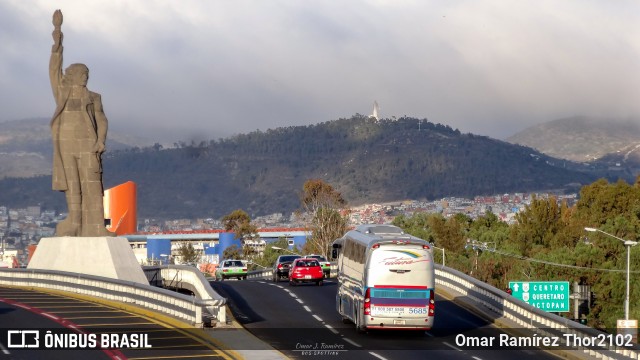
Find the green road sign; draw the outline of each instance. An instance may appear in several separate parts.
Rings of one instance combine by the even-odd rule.
[[[550,312],[569,312],[570,289],[568,281],[541,281],[539,282],[509,282],[509,287],[512,292],[512,296],[521,300],[539,309]]]

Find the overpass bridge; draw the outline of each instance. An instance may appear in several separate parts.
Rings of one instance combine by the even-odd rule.
[[[197,269],[189,266],[165,266],[159,268],[162,283],[172,282],[193,290],[198,295],[194,297],[145,284],[137,284],[126,281],[95,276],[49,270],[27,269],[0,269],[0,287],[13,287],[33,289],[53,289],[71,294],[108,300],[115,303],[129,304],[147,310],[147,314],[156,313],[171,317],[193,326],[201,327],[207,318],[209,322],[223,326],[226,322],[225,313],[226,299],[215,293],[208,282]],[[566,334],[582,338],[596,339],[607,334],[534,307],[504,292],[456,270],[439,265],[436,271],[436,284],[439,289],[452,294],[451,298],[465,307],[471,309],[504,328],[510,328],[516,331],[525,329],[534,333],[541,337],[562,337]],[[636,347],[626,347],[604,344],[603,346],[563,347],[579,358],[620,359],[640,359],[640,350]],[[271,279],[271,270],[251,272],[250,279]],[[258,297],[246,301],[261,301]]]

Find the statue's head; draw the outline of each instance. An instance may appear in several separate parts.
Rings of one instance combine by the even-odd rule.
[[[88,81],[89,74],[89,70],[86,65],[77,63],[78,64],[72,64],[67,67],[65,71],[65,79],[69,85],[75,85],[86,86]]]

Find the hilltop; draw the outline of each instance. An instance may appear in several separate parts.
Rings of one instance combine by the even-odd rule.
[[[575,117],[559,119],[530,127],[523,130],[506,139],[507,142],[527,146],[553,157],[581,162],[597,161],[607,156],[621,153],[626,155],[640,144],[640,118],[617,119],[577,116]],[[635,154],[634,158],[640,156],[640,154]]]
[[[16,177],[20,178],[51,174],[52,151],[51,134],[49,123],[51,119],[41,118],[34,118],[3,122],[0,122],[0,178],[11,177]],[[152,144],[149,140],[121,131],[110,129],[106,145],[109,150],[120,150],[138,146],[148,146]]]
[[[179,218],[211,217],[218,218],[240,207],[253,216],[277,212],[288,213],[299,208],[298,194],[307,178],[319,178],[333,185],[351,205],[407,199],[434,199],[450,196],[471,196],[489,194],[563,189],[574,192],[582,185],[594,181],[596,175],[568,169],[564,163],[530,148],[472,134],[464,134],[447,126],[413,118],[376,120],[359,114],[349,118],[330,121],[314,125],[289,127],[249,133],[218,140],[196,143],[179,143],[176,148],[163,149],[159,146],[110,151],[104,157],[104,181],[107,188],[129,180],[138,183],[138,212],[140,217]],[[50,177],[42,176],[28,179],[6,179],[1,181],[0,204],[18,206],[40,203],[47,207],[64,208],[64,196],[50,190]]]

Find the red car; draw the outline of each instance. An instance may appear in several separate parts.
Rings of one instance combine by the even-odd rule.
[[[295,285],[302,282],[315,282],[317,286],[322,286],[324,276],[322,268],[319,262],[313,258],[300,258],[293,261],[292,266],[289,272],[289,282],[291,286]]]

